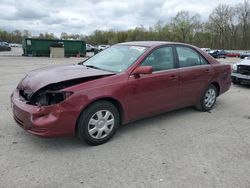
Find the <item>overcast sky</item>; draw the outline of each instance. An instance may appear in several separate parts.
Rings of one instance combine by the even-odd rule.
[[[147,28],[154,25],[158,21],[168,22],[171,17],[175,16],[178,11],[184,10],[189,11],[192,13],[199,13],[202,17],[203,20],[207,20],[210,13],[219,3],[234,5],[244,1],[242,0],[39,0],[0,0],[0,29],[13,30],[17,29],[22,30],[26,29],[36,35],[42,32],[52,32],[59,36],[63,32],[78,34],[90,34],[97,29],[106,30],[110,29],[119,30],[124,30],[134,28],[141,25]]]

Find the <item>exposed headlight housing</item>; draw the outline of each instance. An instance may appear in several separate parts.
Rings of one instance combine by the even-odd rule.
[[[59,91],[46,91],[41,93],[40,93],[35,97],[34,102],[35,104],[39,105],[43,105],[47,106],[50,105],[57,104],[65,100],[71,95],[73,94],[73,92]]]

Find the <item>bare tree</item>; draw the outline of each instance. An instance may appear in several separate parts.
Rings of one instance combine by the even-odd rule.
[[[24,30],[22,33],[22,37],[24,38],[28,38],[32,36],[31,32],[27,30]]]
[[[237,11],[235,7],[231,7],[229,8],[228,21],[228,29],[229,37],[230,35],[228,42],[229,40],[229,44],[227,46],[231,49],[235,49],[236,47],[237,34],[238,26],[239,22],[237,18]]]
[[[250,26],[250,5],[249,0],[244,0],[244,2],[239,4],[237,7],[237,11],[238,17],[239,20],[242,33],[242,38],[243,46],[245,49],[247,45],[247,41],[249,37],[248,34],[248,30]]]
[[[62,32],[60,38],[65,40],[69,38],[69,36],[66,32]]]
[[[218,36],[218,40],[220,40],[215,42],[219,42],[219,47],[221,48],[225,48],[226,46],[226,42],[228,39],[227,32],[228,34],[228,29],[230,26],[229,21],[232,14],[232,8],[227,5],[223,4],[219,4],[213,11],[213,12],[210,14],[209,19],[208,27],[211,32]],[[217,38],[216,36],[215,39]]]
[[[182,11],[178,13],[177,14],[173,19],[172,17],[172,22],[170,23],[172,30],[172,32],[174,32],[178,41],[183,42],[190,42],[190,39],[194,36],[195,32],[199,29],[200,25],[200,15],[198,14],[193,15],[195,16],[190,16],[189,12],[185,11]]]

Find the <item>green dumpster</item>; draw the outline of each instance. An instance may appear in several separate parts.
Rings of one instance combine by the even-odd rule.
[[[60,40],[54,39],[56,40],[48,39],[43,39],[29,38],[25,38],[23,41],[23,55],[28,56],[42,56],[49,57],[50,55],[50,47],[55,47],[55,46],[59,47],[63,47],[65,52],[65,56],[68,57],[76,57],[78,53],[81,56],[85,56],[86,54],[86,43],[85,41],[75,40]]]

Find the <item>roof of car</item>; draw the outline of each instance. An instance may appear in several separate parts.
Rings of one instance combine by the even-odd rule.
[[[116,45],[127,45],[142,46],[149,47],[162,45],[167,44],[184,44],[182,43],[171,42],[165,41],[132,41],[134,42],[129,42],[119,43]]]

